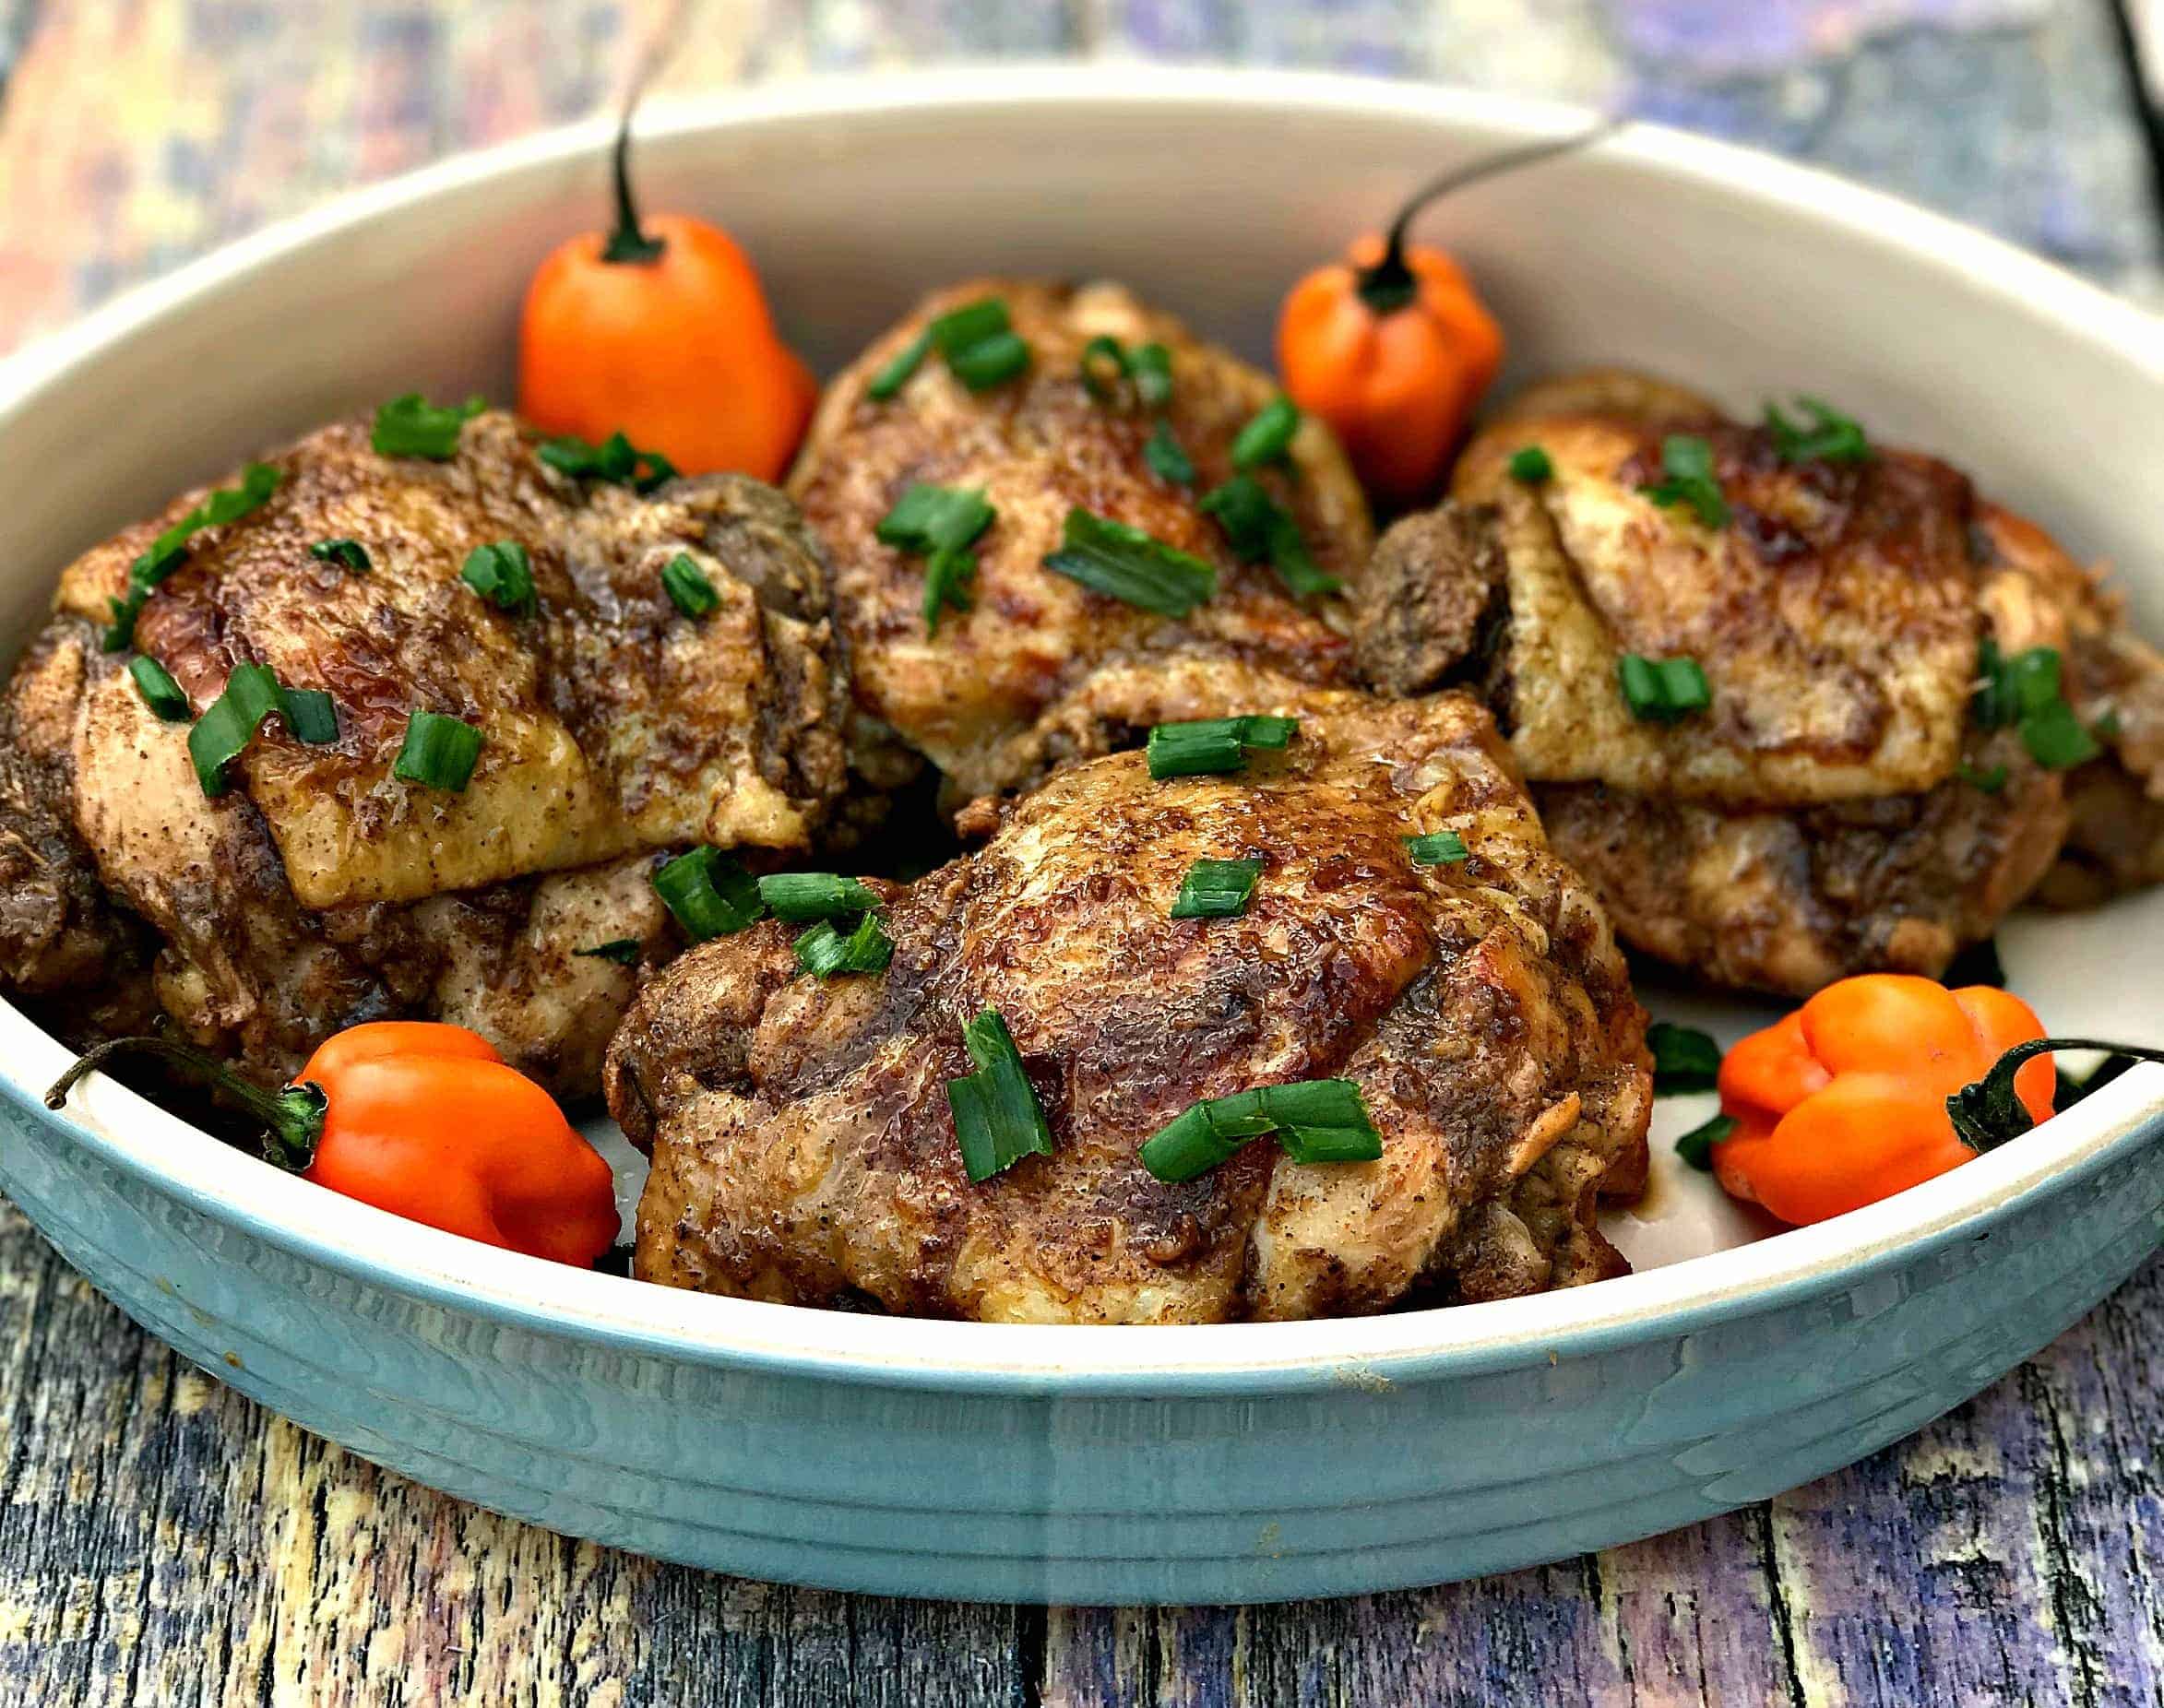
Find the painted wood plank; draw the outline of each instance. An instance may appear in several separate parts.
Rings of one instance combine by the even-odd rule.
[[[0,1214],[0,1702],[70,1703],[826,1704],[1428,1702],[2148,1702],[2164,1697],[2164,1514],[2154,1471],[2164,1265],[2155,1264],[2044,1356],[1908,1442],[1773,1503],[1591,1559],[1423,1592],[1281,1608],[1015,1611],[826,1595],[666,1568],[482,1514],[377,1470],[268,1416],[134,1331],[9,1213]],[[1993,227],[2120,287],[2158,298],[2158,235],[2103,0],[1553,0],[1447,6],[1408,0],[1087,0],[1001,6],[993,0],[749,0],[704,7],[667,81],[688,89],[826,69],[1077,52],[1103,58],[1233,59],[1439,77],[1624,107],[1819,161]],[[590,0],[479,0],[453,10],[406,0],[192,0],[184,6],[0,0],[0,349],[239,232],[357,183],[585,112],[607,101],[656,6]]]

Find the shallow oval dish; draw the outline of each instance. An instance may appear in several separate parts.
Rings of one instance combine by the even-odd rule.
[[[363,1453],[457,1495],[597,1541],[756,1576],[886,1593],[1065,1602],[1228,1602],[1386,1589],[1525,1564],[1643,1536],[1774,1493],[1872,1452],[1968,1396],[2064,1329],[2157,1246],[2164,1219],[2164,1070],[2137,1069],[2039,1132],[1912,1192],[1831,1222],[1559,1295],[1357,1321],[1195,1328],[991,1327],[816,1312],[681,1293],[568,1270],[434,1233],[251,1163],[109,1080],[93,1081],[61,1117],[40,1102],[67,1052],[0,1003],[1,1182],[70,1261],[136,1319],[247,1394]],[[761,262],[790,331],[828,372],[924,289],[963,270],[1112,275],[1258,356],[1282,288],[1443,164],[1585,122],[1562,108],[1363,81],[1119,68],[811,84],[657,110],[641,125],[649,205],[723,217]],[[1430,230],[1465,258],[1511,329],[1519,371],[1626,360],[1743,404],[1802,389],[1835,399],[1881,435],[1945,454],[2086,555],[2119,565],[2147,632],[2164,635],[2164,587],[2150,463],[2164,436],[2164,330],[2141,314],[2003,244],[1881,196],[1723,146],[1647,128],[1436,210]],[[258,448],[401,390],[508,395],[516,308],[528,270],[557,239],[600,217],[606,135],[591,125],[462,160],[351,198],[189,267],[0,364],[0,467],[40,471],[0,509],[0,630],[19,645],[72,553]],[[2086,917],[2018,919],[2000,940],[2015,982],[2063,1032],[2152,1027],[2164,902],[2155,892]],[[1661,1002],[1655,1010],[1741,1031],[1766,1011]],[[1709,1209],[1706,1180],[1670,1176],[1659,1193]],[[1633,1250],[1664,1256],[1652,1214]]]

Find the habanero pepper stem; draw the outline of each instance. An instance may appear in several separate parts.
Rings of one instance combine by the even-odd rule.
[[[666,239],[647,234],[641,228],[630,182],[629,160],[632,122],[636,95],[624,105],[613,148],[612,172],[616,221],[601,251],[600,259],[605,263],[624,265],[650,265],[666,251]]]
[[[1404,205],[1387,231],[1381,257],[1356,274],[1356,291],[1376,314],[1388,314],[1409,306],[1417,296],[1418,281],[1405,256],[1411,223],[1430,204],[1445,196],[1498,175],[1587,147],[1611,136],[1630,121],[1621,116],[1611,118],[1585,131],[1503,152],[1445,172],[1417,191]]]
[[[275,1092],[267,1091],[239,1075],[207,1052],[173,1040],[152,1037],[126,1037],[103,1043],[80,1056],[44,1095],[47,1108],[61,1110],[76,1084],[120,1056],[150,1055],[193,1082],[225,1095],[263,1123],[266,1132],[263,1148],[265,1161],[296,1174],[311,1167],[322,1133],[329,1099],[320,1085],[308,1082],[291,1084]]]
[[[1948,1096],[1945,1106],[1958,1140],[1981,1155],[2031,1130],[2037,1124],[2015,1092],[2015,1078],[2021,1066],[2033,1058],[2063,1050],[2091,1050],[2144,1062],[2164,1063],[2164,1050],[2083,1038],[2044,1038],[2018,1044],[2005,1050],[1984,1077]]]

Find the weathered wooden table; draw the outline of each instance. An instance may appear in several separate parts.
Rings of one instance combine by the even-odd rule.
[[[2151,1702],[2164,1700],[2164,1512],[2158,1480],[2164,1265],[2151,1265],[2047,1353],[1914,1439],[1840,1475],[1728,1519],[1564,1565],[1430,1591],[1258,1610],[1040,1610],[886,1602],[742,1583],[597,1549],[470,1509],[372,1467],[257,1409],[133,1328],[0,1205],[0,1703],[754,1704],[1227,1703]],[[2006,233],[2134,296],[2164,306],[2164,200],[2128,50],[2144,26],[2139,0],[1075,0],[1041,5],[983,0],[709,0],[668,81],[700,88],[814,68],[1052,53],[1332,65],[1563,94],[1733,136],[1864,177]],[[589,111],[607,100],[644,19],[608,0],[480,0],[460,6],[289,0],[0,0],[0,349],[62,322],[111,291],[348,185]]]

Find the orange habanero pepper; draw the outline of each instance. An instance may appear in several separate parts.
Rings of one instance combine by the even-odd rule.
[[[1453,172],[1424,187],[1403,208],[1385,236],[1364,235],[1351,245],[1346,261],[1313,270],[1293,286],[1281,309],[1276,345],[1280,376],[1293,402],[1332,427],[1370,494],[1387,507],[1407,507],[1429,496],[1439,484],[1465,426],[1499,370],[1504,353],[1503,333],[1459,266],[1443,251],[1408,243],[1409,223],[1429,203],[1450,191],[1586,145],[1612,131],[1612,122],[1590,132],[1508,152]]]
[[[123,1038],[85,1054],[47,1095],[48,1106],[59,1109],[75,1082],[121,1052],[149,1053],[226,1095],[265,1122],[265,1157],[335,1192],[419,1222],[527,1254],[588,1267],[612,1247],[619,1228],[612,1173],[603,1157],[568,1123],[548,1092],[507,1064],[483,1038],[461,1026],[424,1022],[380,1022],[350,1027],[323,1043],[287,1086],[268,1093],[200,1050],[162,1038]]]
[[[2044,1041],[2042,1026],[2026,1002],[2003,990],[1981,985],[1951,990],[1929,979],[1871,973],[1839,980],[1773,1026],[1748,1037],[1727,1052],[1718,1078],[1722,1112],[1736,1122],[1730,1136],[1712,1145],[1712,1164],[1724,1189],[1792,1224],[1811,1223],[1867,1204],[1954,1168],[2013,1133],[2002,1131],[1982,1144],[1958,1133],[1947,1100],[1979,1090],[2014,1046]],[[2019,1104],[2015,1132],[2052,1115],[2055,1075],[2048,1053],[2025,1054],[2012,1073],[2011,1095]]]
[[[641,224],[628,182],[629,113],[616,141],[614,172],[618,221],[609,236],[589,231],[562,244],[544,260],[530,282],[520,320],[518,412],[546,432],[600,444],[619,431],[684,474],[735,470],[771,482],[785,471],[807,424],[818,388],[810,370],[777,333],[758,275],[740,246],[720,228],[685,216],[657,216]]]

